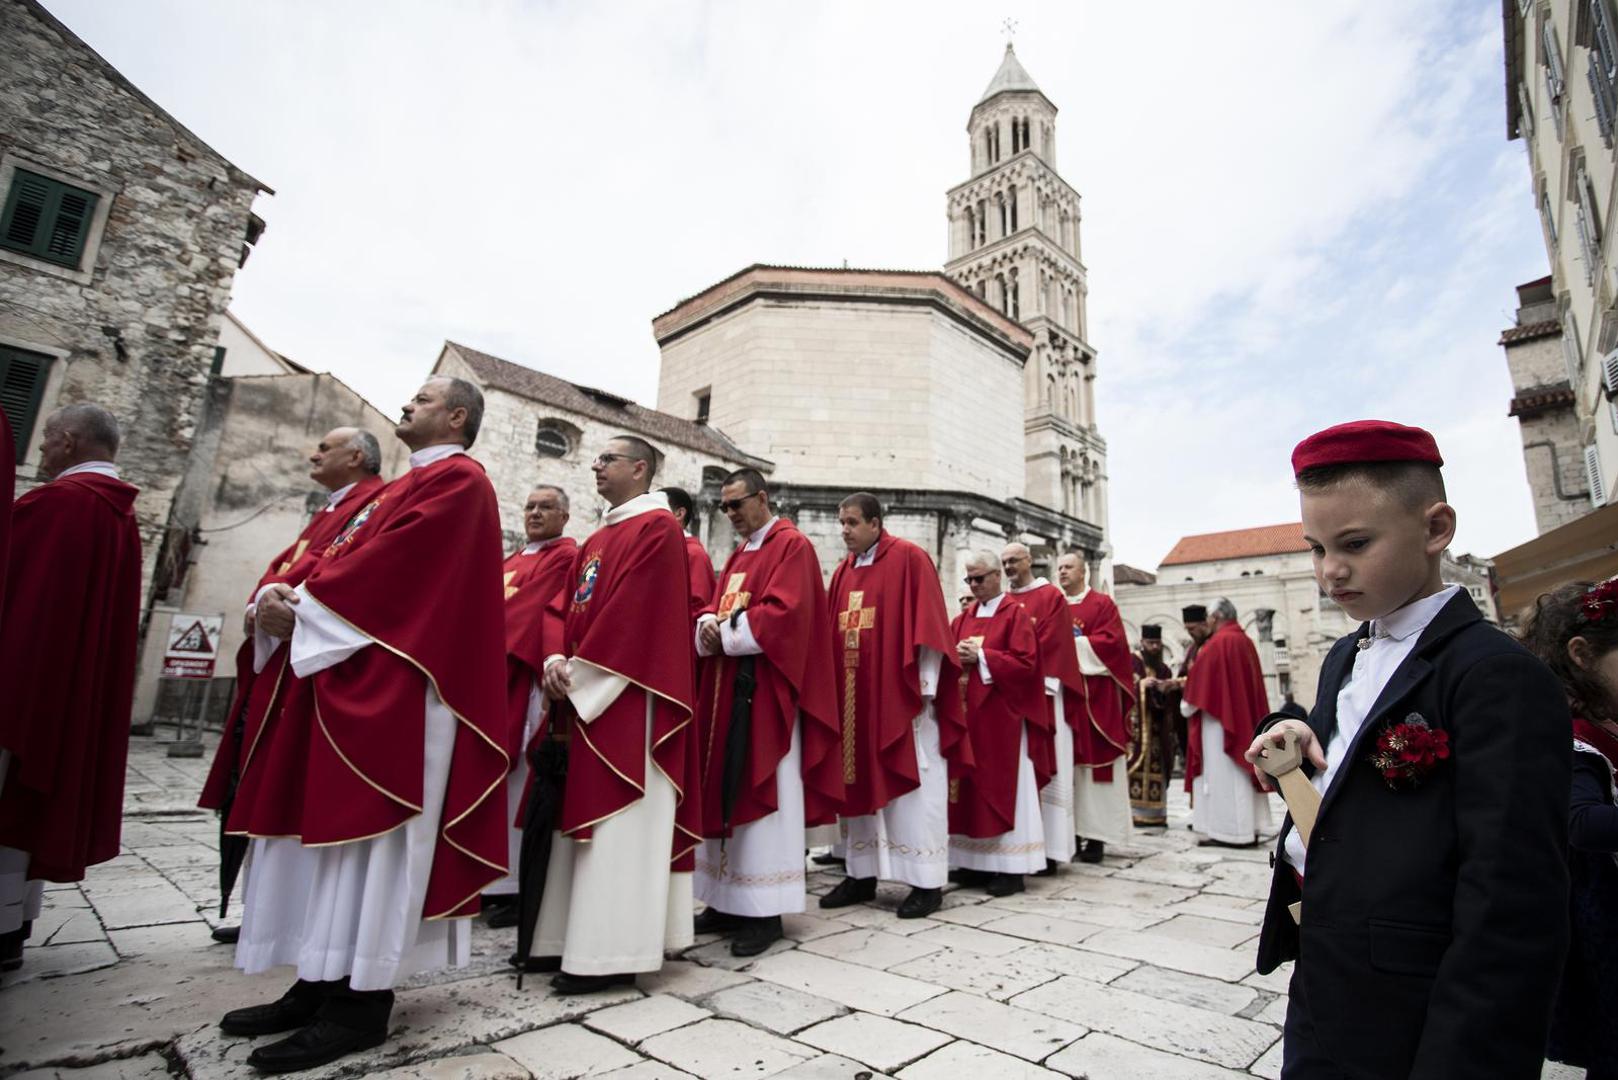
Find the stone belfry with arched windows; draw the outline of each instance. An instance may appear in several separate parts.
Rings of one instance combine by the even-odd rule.
[[[1056,106],[1041,92],[1008,44],[1000,67],[969,117],[971,178],[948,192],[949,252],[946,273],[1031,332],[1035,343],[1024,369],[1026,498],[1107,529],[1106,445],[1096,426],[1095,402],[1096,353],[1087,340],[1087,280],[1080,247],[1080,195],[1056,172]]]

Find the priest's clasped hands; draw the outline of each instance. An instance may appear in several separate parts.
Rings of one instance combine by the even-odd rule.
[[[291,636],[295,627],[296,617],[293,606],[299,603],[299,598],[291,587],[277,583],[266,587],[256,604],[254,618],[258,628],[271,637],[285,639]]]
[[[559,658],[546,667],[543,677],[543,687],[546,697],[553,701],[558,701],[567,696],[572,686],[570,661]]]
[[[1299,750],[1314,767],[1317,773],[1326,769],[1327,763],[1324,753],[1312,730],[1303,720],[1287,719],[1276,724],[1256,737],[1244,753],[1244,757],[1253,767],[1254,774],[1264,791],[1275,791],[1274,779],[1257,764],[1261,755],[1266,749],[1282,747],[1287,733],[1295,733]]]

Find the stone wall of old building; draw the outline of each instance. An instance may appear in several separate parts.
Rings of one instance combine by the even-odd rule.
[[[19,168],[94,193],[98,201],[79,265],[61,266],[0,248],[0,344],[49,358],[39,418],[61,404],[87,400],[103,404],[119,417],[125,433],[119,463],[125,478],[143,490],[136,506],[145,553],[145,578],[150,584],[166,535],[197,520],[202,493],[185,500],[181,488],[206,406],[215,342],[252,226],[252,202],[263,186],[212,150],[136,89],[32,0],[0,0],[0,200],[11,188]],[[19,463],[19,491],[37,481],[37,421],[29,425],[27,456]]]
[[[234,672],[229,660],[242,640],[241,614],[247,595],[273,557],[294,539],[314,511],[324,507],[327,492],[308,478],[308,456],[324,434],[336,427],[359,427],[376,435],[383,453],[381,476],[390,480],[407,469],[409,451],[394,434],[394,422],[340,380],[329,374],[287,374],[215,379],[197,453],[192,456],[200,476],[195,486],[205,494],[181,581],[153,606],[152,641],[162,640],[172,612],[225,615],[222,657],[215,676],[227,682]],[[166,702],[159,704],[160,649],[146,649],[137,680],[135,718],[174,714]],[[228,689],[215,694],[210,709],[223,709],[228,700]]]

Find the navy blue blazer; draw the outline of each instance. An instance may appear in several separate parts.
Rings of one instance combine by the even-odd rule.
[[[1442,608],[1386,685],[1325,795],[1309,847],[1300,928],[1286,909],[1301,893],[1289,865],[1277,857],[1257,955],[1261,974],[1293,958],[1321,1049],[1353,1077],[1539,1077],[1551,1011],[1568,939],[1567,821],[1570,781],[1571,723],[1564,691],[1553,674],[1508,635],[1485,622],[1469,596],[1461,591]],[[1449,735],[1451,753],[1415,789],[1392,790],[1366,758],[1381,730],[1415,713]],[[1336,702],[1369,625],[1335,643],[1324,663],[1310,725],[1323,747],[1336,727]],[[1288,818],[1276,848],[1292,826]]]

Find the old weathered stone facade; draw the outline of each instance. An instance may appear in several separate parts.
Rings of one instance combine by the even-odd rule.
[[[1518,286],[1519,304],[1514,325],[1503,331],[1499,344],[1504,348],[1514,390],[1509,413],[1518,419],[1526,473],[1534,507],[1537,532],[1543,534],[1589,513],[1591,501],[1573,383],[1577,370],[1572,341],[1564,335],[1550,276]]]
[[[18,491],[36,483],[38,422],[58,405],[89,400],[111,409],[124,427],[119,463],[125,478],[142,489],[136,507],[144,549],[146,597],[163,595],[180,541],[199,520],[203,492],[186,487],[193,452],[207,404],[216,343],[236,272],[262,225],[251,210],[255,195],[268,189],[210,148],[141,92],[33,0],[0,0],[0,194],[6,214],[0,245],[0,347],[4,360],[3,399],[26,452],[19,454]]]

